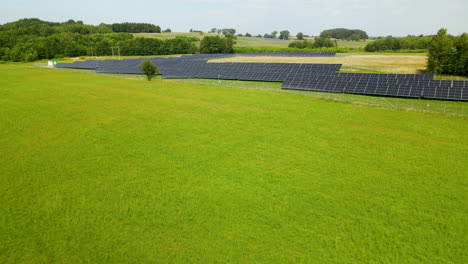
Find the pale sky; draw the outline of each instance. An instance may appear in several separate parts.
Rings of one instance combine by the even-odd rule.
[[[287,29],[294,35],[298,32],[311,35],[318,35],[322,30],[340,27],[365,30],[371,36],[400,36],[426,34],[434,34],[442,27],[447,28],[450,34],[457,35],[468,31],[468,0],[347,0],[222,0],[152,0],[148,1],[134,0],[81,0],[77,1],[59,0],[0,0],[0,24],[15,21],[21,18],[39,18],[46,21],[63,22],[69,19],[80,20],[87,24],[130,22],[143,22],[159,25],[162,29],[171,28],[173,32],[188,32],[190,28],[206,31],[212,28],[236,28],[238,33],[264,34]]]

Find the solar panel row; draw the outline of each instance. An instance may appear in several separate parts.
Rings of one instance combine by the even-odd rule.
[[[293,64],[271,63],[206,63],[191,67],[175,69],[162,76],[165,78],[205,78],[247,80],[270,81],[276,81],[280,82],[286,80],[291,74],[291,76],[303,73],[313,73],[317,74],[336,71],[342,66],[339,64]]]
[[[293,52],[289,53],[260,53],[238,54],[206,54],[184,55],[180,57],[154,58],[149,59],[159,68],[163,78],[196,78],[242,80],[270,81],[283,82],[282,88],[287,89],[357,94],[407,97],[452,100],[468,100],[468,84],[464,81],[458,81],[434,80],[433,74],[385,74],[351,73],[337,73],[341,66],[340,64],[310,64],[288,63],[207,63],[208,60],[233,56],[334,56],[334,53],[320,53]],[[144,59],[128,59],[124,60],[108,60],[102,61],[90,60],[68,64],[60,63],[55,67],[70,68],[93,69],[101,73],[112,73],[143,74],[139,66]]]
[[[219,58],[236,57],[240,56],[245,57],[256,57],[260,56],[277,57],[333,57],[337,54],[333,52],[272,52],[270,53],[248,53],[226,54],[205,54],[183,55],[179,57],[160,58],[156,58],[150,59],[154,62],[166,65],[167,64],[179,63],[189,61],[204,61]],[[98,61],[94,60],[82,61],[77,61],[73,63],[58,63],[55,67],[62,68],[92,69],[101,68],[104,66],[109,66],[108,62],[113,63],[116,65],[120,62],[125,62],[130,67],[133,63],[131,62],[140,62],[144,59],[127,59],[123,60],[114,60]]]
[[[396,75],[378,74],[340,73],[334,73],[330,75],[322,75],[313,77],[307,76],[289,79],[282,83],[282,89],[304,90],[332,92],[341,92],[353,94],[376,95],[406,97],[434,99],[456,100],[460,100],[464,101],[468,100],[468,85],[466,81],[457,81],[435,80],[431,74],[420,75],[400,74]]]

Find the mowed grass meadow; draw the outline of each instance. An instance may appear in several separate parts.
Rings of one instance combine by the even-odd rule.
[[[29,67],[24,65],[2,64],[0,72],[0,263],[7,263],[285,263],[468,263],[468,217],[468,121],[466,117],[412,112],[330,101],[292,94],[156,80],[151,82],[85,73]]]

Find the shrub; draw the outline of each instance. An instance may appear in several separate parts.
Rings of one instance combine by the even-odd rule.
[[[151,81],[152,78],[158,74],[159,74],[159,69],[149,60],[145,60],[141,63],[140,67],[146,76],[148,81]]]

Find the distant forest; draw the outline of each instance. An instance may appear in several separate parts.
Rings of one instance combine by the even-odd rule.
[[[48,59],[66,57],[88,56],[93,55],[97,56],[112,55],[113,46],[116,52],[118,46],[122,55],[156,55],[179,54],[190,54],[196,52],[197,48],[191,38],[179,37],[174,39],[164,40],[136,37],[127,32],[141,31],[146,32],[155,30],[160,32],[160,28],[151,24],[133,23],[111,24],[113,25],[102,24],[98,26],[86,25],[79,21],[70,20],[63,23],[48,22],[33,18],[31,19],[24,19],[14,22],[0,25],[0,60],[7,61],[34,61],[38,59]],[[115,30],[122,31],[117,33]]]
[[[161,28],[158,26],[152,24],[142,23],[130,23],[126,22],[128,23],[115,23],[111,25],[104,24],[100,24],[111,28],[114,32],[118,32],[137,33],[161,33]]]
[[[422,36],[420,37],[413,37],[395,38],[393,37],[379,38],[376,40],[367,44],[364,50],[370,52],[381,51],[385,51],[408,50],[427,50],[430,46],[430,42],[432,39],[432,37],[426,37]]]
[[[320,35],[320,37],[325,38],[332,38],[344,40],[353,40],[355,41],[368,39],[369,38],[366,32],[362,30],[358,29],[353,29],[338,28],[334,29],[331,29],[322,31]]]

